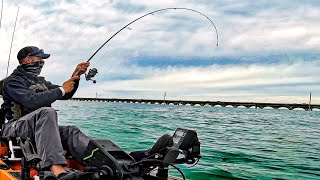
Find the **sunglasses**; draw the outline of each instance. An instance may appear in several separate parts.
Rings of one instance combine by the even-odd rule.
[[[31,53],[30,53],[26,56],[32,56],[38,54],[44,54],[44,50],[43,49],[39,49],[38,51]]]

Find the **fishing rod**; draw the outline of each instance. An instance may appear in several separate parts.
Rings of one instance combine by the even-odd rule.
[[[17,15],[16,16],[14,28],[11,42],[9,55],[7,67],[6,78],[8,76],[8,72],[10,60],[11,52],[13,43],[14,37],[16,26],[17,21],[19,12],[19,8],[20,8],[18,5]]]
[[[185,10],[194,12],[199,14],[203,16],[211,22],[211,23],[214,27],[216,33],[216,37],[217,43],[216,41],[216,46],[218,46],[218,38],[219,38],[217,29],[215,25],[211,19],[206,15],[196,10],[189,8],[163,8],[165,9],[161,9],[153,11],[142,16],[132,21],[123,27],[114,34],[97,49],[91,56],[87,61],[88,62],[90,62],[93,57],[105,46],[108,42],[124,29],[129,28],[130,30],[129,25],[130,25],[139,20],[147,16],[152,15],[153,15],[158,12],[170,10]],[[85,74],[86,79],[87,81],[92,80],[94,84],[96,81],[92,79],[98,72],[99,71],[95,68],[92,68],[91,70],[90,68],[88,74]]]
[[[1,11],[0,24],[0,30],[1,28],[2,19],[3,5],[3,0],[2,1]]]

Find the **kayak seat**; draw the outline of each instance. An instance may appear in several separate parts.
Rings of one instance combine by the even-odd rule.
[[[17,161],[21,161],[21,158],[24,156],[20,146],[18,142],[20,138],[13,138],[6,136],[0,136],[0,156],[9,160],[9,161],[13,161],[13,162]]]

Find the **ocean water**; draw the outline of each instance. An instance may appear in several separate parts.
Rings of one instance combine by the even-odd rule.
[[[183,164],[179,166],[185,174],[188,179],[320,179],[320,111],[291,111],[287,110],[257,109],[185,106],[115,103],[97,102],[59,101],[52,104],[58,111],[60,125],[75,125],[92,138],[106,138],[111,140],[126,151],[142,150],[151,147],[158,137],[164,134],[173,134],[176,128],[180,127],[196,130],[201,142],[201,152],[203,157],[195,167],[189,168]],[[171,174],[178,175],[174,170],[170,170]]]

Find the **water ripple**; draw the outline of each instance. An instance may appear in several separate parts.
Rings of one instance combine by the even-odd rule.
[[[105,138],[110,139],[127,151],[147,149],[163,134],[172,134],[177,127],[189,128],[197,131],[201,144],[202,158],[197,166],[191,169],[183,165],[181,167],[188,179],[320,179],[320,143],[319,139],[320,131],[320,112],[278,110],[242,109],[211,107],[201,107],[162,105],[130,104],[120,103],[85,102],[66,101],[59,101],[53,105],[58,111],[60,124],[64,125],[68,124],[76,125],[92,138]]]

